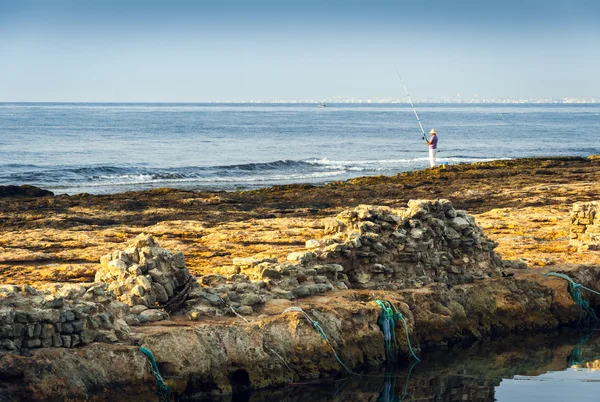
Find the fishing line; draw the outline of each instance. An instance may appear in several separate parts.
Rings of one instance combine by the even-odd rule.
[[[395,69],[404,89],[406,93],[408,99],[412,108],[419,125],[420,128],[422,132],[423,137],[422,137],[425,142],[427,142],[427,141],[424,130],[416,110],[410,96],[406,86],[398,70],[396,65],[394,65]]]

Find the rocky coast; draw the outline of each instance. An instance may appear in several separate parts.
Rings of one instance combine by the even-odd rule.
[[[318,186],[294,185],[240,192],[200,192],[164,189],[108,195],[54,195],[41,191],[8,189],[0,199],[0,393],[14,399],[155,399],[155,379],[140,346],[152,351],[168,387],[182,399],[205,395],[220,395],[246,389],[260,389],[302,380],[333,376],[344,371],[334,353],[353,371],[378,367],[387,359],[382,332],[377,323],[381,310],[374,300],[389,300],[405,320],[409,340],[400,324],[396,329],[400,357],[409,359],[411,345],[417,353],[509,334],[532,334],[577,325],[580,312],[563,279],[542,275],[551,271],[565,273],[583,286],[600,290],[600,275],[595,201],[600,200],[599,159],[566,157],[511,160],[442,167],[387,177],[368,177]],[[600,298],[586,294],[592,308],[600,304]]]

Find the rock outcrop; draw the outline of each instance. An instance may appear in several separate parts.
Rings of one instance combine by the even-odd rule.
[[[4,186],[0,186],[0,198],[7,197],[41,197],[54,196],[53,192],[33,186],[29,185],[23,185],[19,186],[13,185],[8,185]]]
[[[301,300],[301,307],[318,322],[347,367],[376,368],[385,360],[384,340],[376,321],[382,309],[371,301],[375,298],[390,300],[397,306],[406,319],[413,347],[423,350],[444,349],[455,343],[512,333],[540,331],[545,333],[562,325],[578,323],[579,309],[568,293],[565,281],[559,278],[545,277],[535,272],[518,271],[515,277],[491,279],[448,287],[440,284],[417,290],[392,291],[350,290]],[[227,394],[241,386],[258,389],[281,385],[300,379],[317,378],[342,372],[342,368],[328,345],[300,312],[281,313],[294,302],[272,300],[259,311],[265,316],[248,318],[248,322],[237,318],[204,320],[197,322],[179,322],[175,325],[140,327],[131,337],[154,353],[162,374],[173,392],[184,398],[205,400],[209,394]],[[113,345],[91,344],[77,350],[49,348],[33,350],[31,356],[3,355],[0,371],[1,392],[8,389],[13,400],[66,399],[120,399],[127,395],[134,395],[140,400],[157,400],[150,392],[156,384],[147,362],[137,346],[124,344]],[[567,272],[585,286],[596,289],[600,281],[600,271],[587,268]],[[407,357],[407,343],[403,328],[399,327],[396,334],[401,356]]]
[[[188,272],[182,252],[175,253],[160,248],[152,236],[144,234],[137,236],[126,249],[103,255],[100,260],[101,266],[92,285],[63,285],[47,286],[48,295],[27,286],[28,293],[19,292],[17,288],[6,288],[6,309],[2,317],[3,329],[0,337],[5,350],[63,345],[72,346],[98,341],[114,341],[119,337],[101,332],[118,330],[122,337],[129,332],[129,326],[167,319],[170,303],[176,301],[190,320],[235,314],[252,315],[272,299],[293,300],[349,288],[394,290],[422,286],[435,282],[457,284],[496,274],[501,262],[493,251],[495,244],[485,236],[472,218],[462,211],[456,211],[447,200],[429,201],[410,201],[407,209],[393,210],[385,207],[364,205],[341,213],[326,224],[325,231],[331,235],[319,240],[307,240],[307,251],[289,253],[285,262],[272,258],[238,258],[233,260],[234,275],[211,274],[202,276],[199,282]],[[69,296],[54,300],[52,294],[65,293]],[[8,309],[10,305],[23,306],[24,311]],[[55,308],[66,303],[70,306],[62,312]],[[106,317],[106,324],[98,322]]]

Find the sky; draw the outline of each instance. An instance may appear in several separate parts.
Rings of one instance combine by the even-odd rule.
[[[324,100],[336,97],[361,99],[388,98],[403,99],[404,93],[394,67],[400,71],[415,101],[477,96],[484,99],[581,98],[600,98],[600,2],[588,0],[468,0],[411,0],[371,1],[291,0],[145,1],[0,0],[0,101],[81,102],[177,102],[307,100]]]

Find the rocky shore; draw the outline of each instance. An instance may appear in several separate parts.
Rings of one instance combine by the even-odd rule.
[[[377,323],[381,310],[374,300],[390,300],[404,319],[415,352],[448,348],[453,344],[517,333],[532,333],[578,324],[579,312],[563,279],[541,275],[550,271],[563,272],[585,287],[600,289],[594,201],[600,199],[597,158],[548,158],[502,161],[445,167],[387,177],[360,178],[321,186],[293,185],[246,192],[212,193],[164,189],[102,196],[63,196],[28,190],[22,197],[14,187],[0,199],[0,375],[4,386],[0,394],[15,399],[87,399],[125,398],[154,400],[155,378],[139,345],[152,351],[169,388],[181,398],[225,394],[244,389],[260,389],[293,381],[332,376],[343,371],[334,351],[347,367],[355,370],[379,367],[386,359],[382,332]],[[400,325],[395,329],[401,358],[409,358],[409,343]],[[585,295],[592,306],[600,305],[600,297]]]

